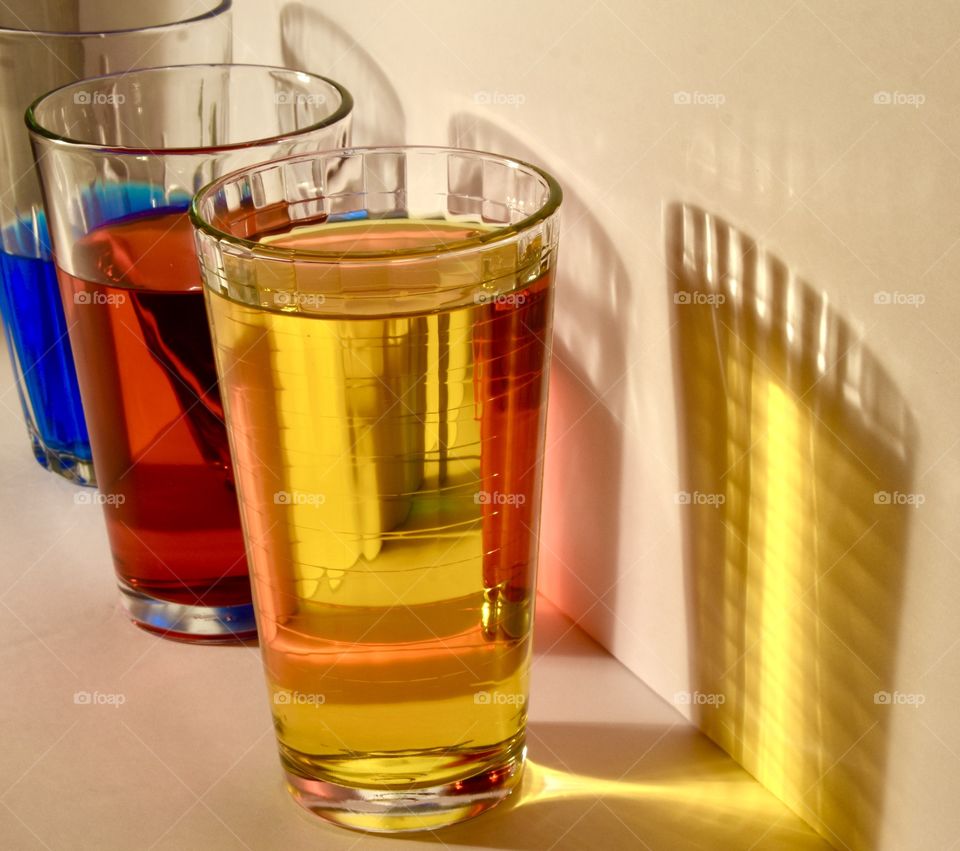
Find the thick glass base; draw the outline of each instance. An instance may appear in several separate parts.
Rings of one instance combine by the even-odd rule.
[[[45,446],[36,434],[31,434],[31,440],[33,452],[36,459],[44,468],[78,485],[95,487],[96,483],[93,466],[91,460],[79,458],[71,454],[53,450]]]
[[[504,761],[462,780],[440,785],[407,789],[363,789],[303,776],[284,760],[288,791],[299,804],[321,818],[344,827],[365,832],[392,833],[431,830],[455,824],[480,814],[507,798],[518,785],[522,777],[526,748],[522,746]]]
[[[253,604],[212,607],[182,604],[156,599],[134,588],[122,580],[118,579],[123,604],[128,614],[137,626],[168,639],[197,643],[217,644],[248,640],[257,637]]]

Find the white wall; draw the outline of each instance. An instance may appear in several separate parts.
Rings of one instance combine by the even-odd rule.
[[[675,311],[664,261],[668,204],[695,204],[754,237],[818,293],[890,378],[882,402],[904,408],[917,427],[909,449],[911,486],[926,502],[896,517],[907,528],[906,555],[894,566],[904,580],[889,639],[895,658],[876,679],[876,689],[923,695],[923,706],[887,706],[883,744],[865,737],[837,756],[849,763],[863,747],[881,753],[886,793],[867,808],[883,826],[875,845],[887,849],[946,848],[960,838],[956,792],[960,787],[960,617],[960,523],[960,387],[957,274],[960,263],[960,42],[960,7],[940,2],[791,0],[667,3],[656,0],[461,4],[424,0],[285,3],[280,0],[237,0],[236,60],[294,64],[338,78],[355,93],[360,109],[355,141],[456,142],[531,158],[556,173],[566,190],[549,441],[542,588],[661,695],[690,689],[693,653],[683,541],[685,517],[677,503],[683,426],[677,413],[675,359]],[[778,790],[841,845],[861,842],[840,816],[821,811],[795,790]],[[922,295],[920,306],[876,303],[882,292]],[[865,540],[883,534],[883,517],[864,527]],[[870,469],[867,481],[885,491],[885,471]],[[877,92],[889,92],[892,103],[875,103]]]

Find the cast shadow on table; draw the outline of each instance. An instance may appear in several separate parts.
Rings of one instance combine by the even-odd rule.
[[[828,849],[828,845],[712,743],[685,723],[673,727],[606,724],[531,723],[528,729],[530,756],[522,785],[507,801],[474,820],[430,834],[410,834],[410,838],[450,846],[459,845],[537,851],[548,848],[658,851],[768,849]]]
[[[563,183],[560,247],[556,286],[555,322],[551,369],[542,506],[539,589],[568,613],[587,611],[577,624],[606,646],[612,638],[612,620],[605,608],[613,609],[620,541],[620,504],[623,488],[623,421],[628,382],[621,381],[627,369],[626,334],[623,327],[633,309],[629,277],[619,251],[589,206],[563,178],[571,171],[562,163],[550,161],[515,129],[508,129],[475,112],[454,113],[447,128],[450,145],[497,152],[543,166]]]
[[[370,54],[357,44],[353,35],[321,12],[302,3],[294,2],[283,6],[280,14],[282,55],[285,66],[331,77],[345,86],[355,99],[352,123],[352,137],[354,145],[401,145],[405,138],[405,115],[398,95],[387,75]]]
[[[897,688],[894,671],[908,528],[916,426],[902,396],[875,356],[820,292],[734,227],[702,209],[676,203],[666,210],[666,239],[681,448],[681,502],[688,597],[694,714],[701,728],[776,795],[840,848],[873,849],[882,811],[890,709],[886,695]]]

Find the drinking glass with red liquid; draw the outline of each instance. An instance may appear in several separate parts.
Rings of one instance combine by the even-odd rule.
[[[256,632],[234,481],[200,277],[187,208],[195,189],[218,175],[259,161],[348,144],[352,97],[339,85],[316,75],[261,65],[194,65],[150,69],[80,81],[42,96],[28,109],[27,119],[46,201],[58,279],[74,355],[112,553],[124,604],[135,624],[168,637],[209,642],[243,639]]]

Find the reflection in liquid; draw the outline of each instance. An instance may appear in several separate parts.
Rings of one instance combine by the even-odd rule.
[[[896,505],[896,495],[911,492],[913,424],[904,401],[880,365],[821,294],[735,229],[707,213],[683,204],[668,209],[667,242],[682,439],[681,509],[685,527],[693,665],[692,681],[705,702],[694,706],[700,727],[765,785],[831,841],[851,849],[872,847],[881,813],[889,708],[877,694],[892,690],[909,505]]]

